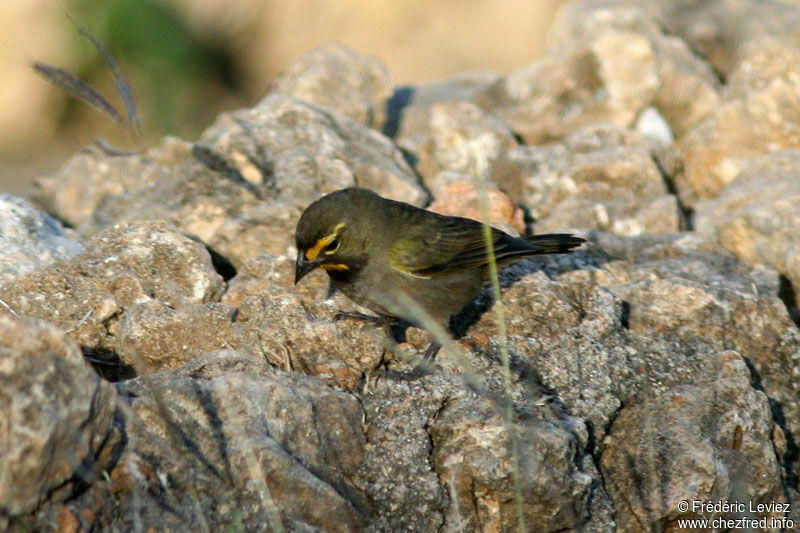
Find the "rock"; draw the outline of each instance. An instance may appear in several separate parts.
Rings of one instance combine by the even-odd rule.
[[[664,33],[656,21],[641,8],[620,3],[601,3],[586,1],[569,4],[561,10],[552,29],[548,50],[541,59],[506,76],[474,97],[473,101],[502,119],[530,145],[557,141],[579,128],[602,122],[609,122],[621,127],[631,127],[641,113],[652,104],[661,112],[678,138],[692,125],[713,111],[718,104],[717,80],[709,66],[697,58],[683,41]]]
[[[426,195],[400,153],[387,138],[342,116],[285,95],[266,96],[255,108],[223,115],[205,132],[192,151],[194,158],[175,166],[167,176],[138,189],[110,197],[78,228],[81,233],[91,235],[118,221],[138,219],[165,220],[210,246],[238,266],[245,260],[265,252],[284,253],[293,245],[294,223],[304,208],[323,194],[345,187],[357,185],[373,189],[381,195],[419,205],[426,201]]]
[[[581,530],[609,531],[608,499],[598,483],[599,475],[586,451],[586,433],[580,423],[559,410],[534,405],[542,397],[527,383],[514,383],[515,406],[527,416],[510,424],[504,421],[502,381],[494,361],[486,384],[476,376],[439,373],[418,381],[378,380],[375,390],[361,398],[366,414],[366,428],[369,445],[364,464],[369,491],[373,495],[377,520],[372,523],[372,530],[452,531],[517,530],[518,518],[515,501],[513,449],[517,445],[524,517],[527,525],[545,531],[558,530],[564,523]],[[482,357],[469,351],[463,356],[475,362]],[[551,458],[570,456],[564,464]]]
[[[775,153],[751,160],[740,174],[722,190],[718,198],[698,202],[695,223],[697,231],[715,240],[739,257],[750,259],[769,265],[783,273],[791,282],[793,287],[800,288],[800,269],[796,258],[800,252],[796,229],[800,224],[800,185],[797,181],[797,176],[800,171],[800,151],[791,150]]]
[[[389,120],[382,130],[385,134],[393,138],[399,147],[411,154],[417,154],[425,138],[429,133],[431,108],[439,104],[466,102],[471,100],[474,95],[499,79],[500,75],[490,72],[472,72],[455,76],[446,80],[413,86],[397,87],[387,105]]]
[[[47,265],[57,260],[70,258],[78,254],[83,247],[82,243],[74,238],[71,232],[64,229],[60,223],[45,213],[36,209],[24,199],[3,193],[0,197],[0,284],[11,281],[17,276],[25,274]]]
[[[580,227],[597,229],[623,235],[637,235],[643,233],[666,233],[676,231],[680,228],[680,211],[674,196],[670,195],[655,158],[646,140],[632,130],[623,130],[610,125],[600,125],[579,130],[565,139],[564,143],[544,147],[522,146],[511,151],[492,167],[492,180],[516,201],[529,208],[534,219],[536,234]]]
[[[240,214],[229,218],[224,218],[216,229],[210,241],[215,251],[222,254],[236,267],[243,267],[248,260],[262,254],[281,255],[294,253],[294,228],[304,206],[299,206],[290,200],[276,199],[269,202],[258,203]]]
[[[684,41],[704,59],[725,79],[745,61],[754,48],[753,44],[766,37],[778,40],[793,48],[800,48],[800,38],[796,31],[800,18],[800,9],[790,3],[770,2],[760,2],[749,0],[726,0],[722,2],[696,2],[692,0],[680,0],[673,2],[635,2],[653,15],[669,34],[675,35]]]
[[[679,147],[685,158],[685,166],[677,181],[682,200],[690,206],[699,200],[716,197],[748,164],[750,160],[771,152],[800,147],[800,50],[767,40],[757,43],[756,52],[731,73],[721,105],[709,116],[679,140]]]
[[[230,288],[223,298],[224,302],[236,307],[236,323],[233,327],[232,345],[262,355],[266,360],[282,369],[311,374],[342,387],[353,388],[359,384],[364,372],[371,372],[381,363],[384,353],[390,347],[388,336],[377,327],[363,322],[334,319],[337,312],[353,310],[355,306],[338,292],[331,300],[325,297],[329,293],[327,275],[321,272],[316,272],[308,276],[297,291],[293,289],[294,258],[261,256],[248,261],[230,284]],[[368,309],[355,309],[373,315]]]
[[[267,96],[256,108],[222,116],[189,151],[186,144],[175,140],[165,143],[151,154],[121,158],[90,152],[77,156],[55,177],[41,180],[33,195],[37,202],[76,226],[81,235],[90,236],[120,221],[140,219],[165,220],[209,245],[238,266],[246,259],[264,252],[285,253],[293,244],[294,222],[304,208],[322,194],[344,187],[358,185],[373,189],[380,194],[419,205],[428,199],[400,153],[388,139],[339,115],[284,95]],[[98,176],[89,189],[81,179],[84,174]]]
[[[788,413],[786,426],[794,433],[800,430],[800,390],[793,376],[800,375],[800,360],[796,355],[800,346],[800,333],[779,296],[781,285],[778,273],[769,267],[738,260],[722,248],[695,235],[676,235],[653,239],[641,239],[614,251],[617,245],[605,240],[603,248],[619,259],[605,264],[604,273],[597,281],[608,288],[627,305],[625,321],[628,330],[644,337],[642,341],[657,350],[676,350],[670,344],[682,346],[680,352],[700,354],[736,350],[748,364],[755,380],[770,399]],[[677,360],[657,372],[664,382],[673,381],[678,374],[691,383],[690,370]],[[658,360],[660,366],[670,359]],[[649,368],[652,373],[655,367],[651,361]]]
[[[591,433],[612,435],[624,412],[623,424],[630,429],[609,441],[616,450],[609,458],[604,444],[597,450],[604,478],[625,477],[610,493],[618,524],[657,523],[678,518],[677,501],[710,487],[717,487],[723,500],[746,499],[765,501],[782,496],[783,487],[776,463],[793,472],[797,464],[780,444],[783,432],[797,433],[800,391],[794,382],[800,373],[800,335],[779,298],[778,274],[764,266],[744,264],[712,243],[690,235],[615,240],[598,234],[596,242],[616,259],[603,258],[590,250],[566,256],[584,268],[548,276],[530,273],[532,259],[506,269],[503,279],[513,283],[502,295],[512,360],[538,378],[546,390],[555,391],[570,413],[584,420]],[[690,459],[707,462],[721,453],[727,467],[701,471],[706,480],[698,485],[675,473],[673,465]],[[496,334],[494,313],[486,313],[468,334]],[[641,497],[631,487],[665,478],[667,485],[655,487],[670,497],[658,499],[650,489]],[[728,453],[737,431],[748,435],[740,449]],[[652,424],[653,434],[639,438],[644,423]],[[687,400],[672,407],[670,397],[679,393]],[[673,442],[648,451],[647,438],[656,443]],[[702,420],[725,420],[725,426],[705,424]],[[565,268],[546,260],[547,270]],[[697,499],[715,499],[716,493],[705,493]],[[730,381],[709,385],[723,376],[730,376]],[[713,402],[705,396],[716,393],[720,400]],[[773,418],[776,404],[784,415]],[[682,436],[684,431],[694,433],[691,440]],[[674,474],[660,473],[653,464]],[[490,339],[489,354],[496,351]]]
[[[109,155],[96,148],[90,147],[75,155],[53,176],[37,178],[34,182],[30,195],[35,204],[54,216],[74,227],[84,223],[96,210],[106,198],[122,194],[165,180],[174,167],[191,156],[191,144],[176,138],[166,137],[160,144],[141,155],[136,154],[125,156]]]
[[[97,425],[79,426],[86,435],[109,435],[99,448],[79,448],[91,468],[57,465],[58,474],[16,441],[2,441],[18,464],[33,465],[34,475],[17,483],[14,512],[0,509],[0,530],[129,530],[454,531],[523,530],[560,531],[671,530],[692,513],[679,508],[680,500],[790,502],[795,523],[800,505],[800,331],[792,314],[800,281],[800,252],[792,231],[797,225],[797,61],[796,9],[750,0],[653,2],[637,0],[577,0],[562,9],[545,57],[507,76],[481,73],[393,91],[384,123],[379,115],[391,83],[383,65],[333,45],[302,58],[255,107],[222,115],[192,147],[175,140],[147,154],[120,158],[85,152],[34,191],[37,203],[76,227],[86,244],[82,252],[16,276],[1,286],[0,325],[24,323],[10,314],[41,318],[52,324],[28,326],[13,338],[47,348],[23,350],[44,380],[51,368],[36,361],[77,348],[49,349],[75,341],[98,371],[118,383],[114,414],[101,403]],[[356,184],[397,199],[445,212],[476,217],[476,197],[485,189],[493,223],[524,229],[523,211],[537,233],[571,229],[589,241],[572,253],[525,259],[500,271],[500,300],[487,288],[452,321],[457,339],[444,345],[430,374],[401,380],[432,339],[427,331],[336,319],[339,311],[369,312],[350,303],[319,270],[294,287],[294,229],[301,210],[324,193]],[[0,371],[24,388],[10,397],[39,398],[26,381],[28,360],[1,358]],[[56,389],[59,408],[90,403],[91,385]],[[85,366],[59,377],[68,384],[88,372]],[[60,433],[48,451],[65,446]],[[331,94],[329,79],[344,86]]]
[[[796,149],[800,140],[798,94],[799,39],[795,30],[800,19],[800,8],[790,4],[736,0],[721,2],[682,2],[633,2],[641,9],[645,10],[668,32],[696,52],[697,59],[708,64],[724,84],[720,91],[719,100],[701,121],[693,120],[693,127],[677,135],[678,145],[685,158],[685,169],[675,179],[681,198],[686,205],[693,206],[700,200],[713,198],[747,166],[749,160],[771,152],[787,149]]]
[[[448,401],[431,426],[434,447],[432,461],[440,478],[447,481],[451,503],[447,510],[445,528],[450,530],[485,531],[489,530],[506,531],[519,530],[519,517],[515,499],[515,490],[520,492],[522,516],[527,527],[543,531],[556,531],[567,528],[581,530],[589,522],[591,497],[607,498],[604,493],[592,491],[592,484],[599,482],[598,478],[581,471],[573,458],[581,453],[585,445],[577,437],[579,421],[556,423],[552,420],[529,420],[507,425],[496,405],[464,397]],[[519,490],[514,485],[512,440],[516,441],[519,469]]]
[[[387,138],[348,119],[320,108],[283,95],[270,95],[259,102],[254,108],[223,115],[203,134],[199,143],[237,165],[242,175],[260,171],[260,181],[272,192],[303,206],[318,198],[320,194],[350,186],[359,186],[371,189],[384,196],[418,205],[425,202],[427,198],[401,154]]]
[[[366,445],[361,426],[363,410],[353,396],[333,390],[315,379],[272,369],[262,357],[223,350],[194,360],[190,365],[120,385],[120,392],[129,404],[124,421],[128,444],[106,482],[96,483],[70,504],[95,529],[107,530],[116,524],[120,529],[133,530],[139,525],[180,530],[203,524],[212,531],[236,526],[251,531],[275,530],[282,523],[285,530],[362,531],[370,508],[367,498],[356,484]]]
[[[323,301],[327,285],[325,275],[314,275],[295,292],[291,289],[293,258],[266,256],[248,261],[233,280],[224,300],[238,309],[231,339],[238,351],[212,352],[175,369],[121,385],[136,414],[125,423],[130,443],[110,475],[111,483],[95,483],[72,504],[76,512],[91,513],[96,527],[125,526],[137,517],[144,524],[165,523],[174,528],[203,522],[213,529],[234,522],[245,524],[283,522],[285,527],[349,528],[366,530],[515,528],[518,520],[512,471],[518,473],[523,495],[523,518],[526,524],[545,524],[544,530],[612,531],[613,524],[658,523],[678,518],[677,496],[652,502],[629,488],[646,479],[668,479],[670,494],[706,496],[682,475],[649,477],[652,469],[683,462],[702,464],[717,454],[729,469],[697,472],[718,497],[781,498],[789,451],[779,436],[795,432],[799,396],[786,378],[797,373],[800,336],[777,297],[779,282],[775,271],[741,262],[714,244],[692,235],[649,236],[632,239],[594,233],[595,245],[568,255],[526,260],[502,272],[512,374],[513,419],[507,423],[503,407],[505,388],[494,313],[479,314],[459,355],[444,349],[437,361],[445,369],[411,382],[381,378],[371,385],[360,378],[381,359],[364,366],[356,358],[379,351],[363,342],[370,334],[331,319],[339,305]],[[653,456],[640,428],[655,427],[650,435],[664,444]],[[348,390],[339,392],[297,372],[313,373]],[[787,418],[777,426],[766,401],[780,405]],[[249,502],[238,515],[229,502]],[[108,501],[110,491],[117,503],[112,507],[92,502]],[[336,362],[351,373],[336,376]],[[515,438],[519,467],[512,466]],[[181,512],[165,514],[164,502]],[[255,485],[275,503],[257,496]],[[475,305],[492,304],[484,294]],[[185,490],[169,490],[160,479]]]
[[[359,54],[339,43],[328,43],[305,54],[293,63],[270,87],[270,93],[280,93],[336,111],[362,125],[380,130],[386,119],[385,103],[391,95],[393,87],[392,76],[387,66],[378,58]]]
[[[10,520],[19,521],[46,502],[63,502],[77,491],[96,482],[101,471],[112,462],[115,447],[121,443],[121,436],[112,426],[117,415],[116,395],[111,385],[97,376],[83,359],[77,345],[56,328],[41,321],[0,315],[0,480],[0,528],[7,530]]]
[[[436,178],[445,185],[434,191],[435,201],[427,208],[431,211],[448,216],[459,216],[476,220],[484,220],[481,205],[482,201],[480,187],[484,189],[487,212],[490,224],[501,229],[512,233],[523,234],[525,230],[524,214],[521,208],[517,205],[505,194],[500,191],[490,182],[477,182],[465,176],[452,172],[446,172]]]
[[[472,104],[467,102],[447,102],[433,104],[429,110],[428,121],[420,138],[421,144],[417,153],[417,168],[429,189],[441,188],[443,184],[438,181],[437,176],[444,170],[464,173],[474,179],[488,179],[492,162],[518,145],[513,134],[506,124]]]
[[[70,338],[95,357],[104,360],[117,351],[117,328],[126,311],[138,304],[155,301],[172,308],[211,301],[219,297],[223,287],[222,279],[213,269],[210,256],[203,246],[185,237],[163,222],[121,223],[89,240],[83,252],[70,260],[58,262],[38,271],[16,278],[13,282],[0,287],[6,303],[22,316],[42,319],[69,332]]]
[[[773,423],[766,395],[752,388],[750,372],[743,358],[733,350],[710,355],[706,359],[707,371],[697,376],[697,382],[674,387],[661,393],[649,394],[638,403],[621,411],[614,421],[602,444],[601,468],[607,489],[617,509],[627,509],[616,516],[617,527],[624,530],[652,529],[663,523],[666,527],[677,526],[679,518],[707,518],[708,513],[698,511],[680,512],[680,502],[712,501],[735,502],[786,502],[772,442]],[[746,517],[758,520],[765,516],[782,517],[783,513],[751,513],[748,507],[745,512],[719,513],[730,519]]]
[[[674,141],[674,135],[669,125],[655,107],[647,107],[640,115],[635,126],[635,130],[647,139],[651,140],[665,146],[671,145]]]
[[[147,374],[179,366],[205,353],[229,347],[234,311],[230,306],[219,303],[199,303],[187,304],[177,307],[171,307],[161,301],[152,300],[132,306],[126,310],[116,330],[116,350],[123,361],[137,369],[138,374]]]
[[[443,514],[448,505],[446,481],[441,479],[434,470],[431,460],[433,443],[429,426],[442,408],[446,397],[454,392],[453,380],[443,376],[434,376],[431,380],[413,381],[378,380],[372,393],[363,395],[361,399],[365,414],[364,430],[368,445],[365,451],[363,470],[365,487],[375,505],[374,517],[371,529],[375,531],[438,531],[444,523]]]

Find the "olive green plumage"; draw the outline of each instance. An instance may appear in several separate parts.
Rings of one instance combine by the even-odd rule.
[[[385,199],[366,189],[349,188],[330,193],[310,205],[301,216],[296,229],[297,262],[295,283],[317,267],[326,270],[336,287],[353,301],[381,315],[404,319],[419,326],[421,321],[404,302],[409,297],[443,328],[447,328],[450,318],[457,313],[480,292],[489,274],[485,235],[482,223],[469,219],[441,215],[404,203]],[[513,237],[492,227],[491,238],[499,267],[527,256],[567,252],[583,243],[584,239],[568,234],[537,235],[526,239]],[[439,345],[433,342],[425,358],[433,357]]]

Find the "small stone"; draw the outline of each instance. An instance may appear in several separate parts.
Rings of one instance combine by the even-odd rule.
[[[435,201],[427,208],[432,211],[443,215],[456,216],[478,220],[484,220],[484,215],[481,208],[481,202],[485,202],[490,225],[496,225],[501,229],[512,227],[514,233],[521,234],[525,232],[525,227],[522,209],[506,195],[489,182],[477,182],[456,173],[448,173],[445,184],[435,192]]]

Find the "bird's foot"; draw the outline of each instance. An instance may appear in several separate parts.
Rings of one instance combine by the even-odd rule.
[[[411,371],[407,372],[395,371],[387,370],[381,375],[394,380],[405,380],[412,381],[433,373],[434,369],[433,360],[442,346],[434,340],[429,346],[422,358]]]
[[[403,371],[387,370],[380,374],[380,377],[384,377],[396,381],[413,381],[425,376],[432,374],[433,370],[426,365],[419,364],[410,371],[405,372]]]

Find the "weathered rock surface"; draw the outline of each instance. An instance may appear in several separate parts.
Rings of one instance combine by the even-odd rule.
[[[589,1],[571,3],[561,11],[551,31],[551,44],[548,52],[539,60],[501,79],[474,97],[476,103],[504,120],[529,144],[559,140],[574,130],[593,123],[610,122],[621,127],[630,127],[647,106],[655,106],[679,135],[718,105],[717,80],[708,64],[696,57],[686,43],[664,32],[637,2],[597,2]]]
[[[36,204],[76,227],[85,249],[22,273],[0,286],[0,327],[12,331],[0,358],[1,393],[38,411],[52,404],[58,422],[32,431],[28,409],[0,427],[14,436],[1,444],[20,487],[0,483],[0,526],[17,531],[58,527],[62,530],[272,530],[307,531],[669,531],[698,513],[680,509],[680,501],[790,502],[794,524],[800,523],[800,344],[795,291],[800,284],[800,250],[797,243],[797,132],[798,8],[752,0],[649,2],[638,0],[586,0],[567,3],[551,33],[551,48],[543,58],[510,74],[467,74],[424,86],[393,88],[385,65],[337,45],[323,47],[298,60],[255,107],[223,115],[194,145],[171,139],[144,155],[113,158],[94,152],[79,154],[54,177],[41,179],[34,192]],[[336,319],[339,311],[363,311],[331,288],[324,272],[314,272],[294,287],[294,228],[301,209],[326,192],[353,185],[450,214],[481,218],[479,199],[487,194],[491,223],[542,232],[573,228],[590,241],[572,254],[526,259],[501,272],[502,307],[487,289],[453,321],[460,338],[439,352],[436,371],[414,380],[399,379],[432,340],[424,330],[387,331],[368,322]],[[26,232],[32,251],[53,232]],[[116,383],[118,394],[91,373],[89,363]],[[53,431],[73,436],[41,445]],[[748,518],[783,518],[766,510]],[[88,360],[77,360],[75,341]]]
[[[108,359],[119,351],[117,329],[126,311],[148,302],[157,302],[170,308],[203,303],[218,298],[223,288],[222,278],[213,269],[210,256],[203,246],[187,238],[164,222],[121,223],[89,240],[83,252],[74,258],[57,262],[43,269],[19,277],[0,287],[5,302],[20,316],[43,319],[69,333],[70,338],[102,364],[120,364]],[[124,364],[134,366],[138,363],[130,360]]]
[[[458,173],[449,171],[441,173],[438,177],[442,183],[441,187],[434,190],[436,200],[429,205],[428,209],[439,214],[469,218],[476,220],[484,220],[488,217],[489,224],[512,234],[516,233],[521,234],[525,233],[525,223],[523,210],[507,195],[496,188],[492,182],[484,180],[479,181]],[[485,214],[483,205],[485,202]]]
[[[695,222],[698,231],[714,239],[738,256],[754,260],[771,266],[785,274],[794,287],[800,287],[800,241],[796,231],[800,224],[800,151],[793,150],[774,153],[751,160],[744,170],[713,199],[703,201],[698,204]]]
[[[751,374],[739,353],[729,351],[711,355],[707,360],[707,372],[695,383],[679,385],[645,398],[640,404],[621,410],[603,442],[601,465],[606,487],[617,507],[628,509],[616,515],[617,528],[624,531],[638,530],[644,524],[663,524],[667,527],[678,527],[678,518],[689,516],[702,517],[704,513],[682,513],[677,510],[681,501],[720,501],[785,502],[777,459],[773,450],[771,417],[766,395],[750,386]],[[751,516],[755,520],[768,516],[779,517],[784,513],[762,513]],[[730,519],[738,518],[738,513],[722,513]],[[703,424],[711,424],[710,432]]]
[[[286,530],[323,529],[333,531],[362,531],[369,502],[353,483],[364,454],[365,440],[361,428],[363,411],[354,397],[331,389],[313,378],[276,371],[259,356],[224,351],[211,353],[177,370],[127,382],[118,389],[128,405],[122,422],[127,440],[125,449],[106,479],[90,486],[87,491],[65,505],[68,512],[102,529],[117,528],[131,530],[145,524],[173,530],[236,527],[254,531],[271,531],[281,523]],[[48,509],[38,515],[39,524],[45,523],[49,510],[55,515],[56,509]]]
[[[394,139],[397,145],[410,154],[418,154],[423,143],[432,138],[431,125],[431,114],[434,107],[450,104],[457,104],[471,101],[472,97],[499,79],[500,75],[490,72],[473,72],[456,76],[450,79],[414,86],[397,87],[388,103],[388,120],[382,131]],[[490,121],[490,115],[488,113],[479,115]]]
[[[140,372],[145,373],[173,368],[211,351],[230,347],[231,331],[234,313],[234,309],[222,303],[192,303],[173,307],[159,300],[149,300],[126,309],[115,331],[115,348],[122,362],[140,369]]]
[[[436,178],[443,170],[460,172],[478,179],[488,178],[491,171],[491,163],[518,145],[510,128],[502,121],[468,102],[448,102],[433,104],[429,110],[428,123],[417,154],[418,160],[415,166],[430,189],[440,188],[443,184]]]
[[[492,181],[523,205],[529,208],[534,219],[536,232],[541,233],[575,227],[599,229],[622,235],[637,235],[643,233],[666,233],[680,230],[681,215],[676,198],[668,192],[668,187],[656,157],[647,141],[637,133],[606,124],[581,129],[570,135],[562,143],[545,146],[520,146],[498,159],[492,167]]]
[[[800,47],[800,37],[795,30],[800,22],[800,12],[794,5],[778,2],[755,2],[747,0],[726,0],[722,2],[696,2],[692,0],[679,0],[674,2],[635,2],[655,16],[668,32],[681,38],[717,71],[726,78],[756,50],[753,44],[766,37],[777,39],[787,47]]]
[[[76,344],[67,338],[60,329],[41,321],[0,315],[0,481],[0,528],[7,530],[10,518],[31,513],[45,502],[62,500],[102,478],[102,470],[112,465],[115,445],[121,445],[119,433],[113,428],[116,408],[114,387],[98,376],[85,362]]]
[[[612,1],[604,5],[589,0],[575,3],[562,18],[568,21],[581,20],[599,11],[612,21],[618,20],[623,12],[632,10],[646,14],[692,59],[663,79],[673,81],[658,94],[660,99],[673,99],[680,94],[671,112],[662,105],[658,107],[677,133],[676,138],[685,158],[685,170],[680,176],[680,196],[686,204],[692,205],[700,199],[712,198],[746,166],[749,159],[774,151],[798,148],[798,50],[800,43],[796,29],[800,19],[800,9],[788,3],[744,0],[726,0],[722,2],[696,2],[689,0],[672,2]],[[686,129],[676,125],[688,118],[694,127]],[[699,68],[706,73],[698,78],[691,74]]]
[[[361,374],[374,370],[381,362],[383,353],[389,346],[387,337],[368,323],[353,321],[336,321],[335,316],[339,310],[355,309],[340,293],[328,300],[329,286],[327,276],[320,272],[312,273],[299,291],[293,289],[294,261],[288,257],[261,256],[247,262],[231,284],[222,301],[236,307],[237,313],[232,344],[263,355],[269,362],[285,370],[292,370],[315,375],[326,381],[348,388],[358,386]]]
[[[60,223],[45,213],[36,209],[24,199],[3,193],[0,197],[0,284],[11,280],[15,277],[40,268],[59,259],[65,259],[78,254],[83,247],[82,243],[65,230]]]
[[[590,523],[591,512],[590,501],[593,496],[607,505],[607,497],[598,487],[599,477],[595,469],[584,471],[586,428],[576,419],[555,419],[542,415],[507,424],[497,406],[486,400],[476,402],[472,397],[449,399],[431,426],[433,441],[433,463],[440,477],[447,481],[451,503],[446,516],[446,528],[453,530],[493,530],[510,531],[518,528],[519,518],[515,500],[516,490],[522,495],[521,508],[525,523],[534,528],[546,523],[549,530],[568,528],[581,529]],[[519,467],[519,490],[515,487],[512,452],[515,440]]]
[[[337,112],[365,126],[380,130],[386,120],[386,102],[391,96],[393,88],[392,75],[385,63],[378,58],[365,56],[337,43],[329,43],[311,51],[296,60],[270,87],[270,93],[285,94],[307,102],[316,104]]]
[[[750,159],[775,151],[800,148],[800,48],[789,47],[770,38],[765,38],[753,44],[753,51],[730,73],[721,104],[713,113],[680,139],[679,146],[685,157],[685,167],[679,182],[683,187],[681,197],[689,204],[695,203],[698,199],[713,198],[742,171]]]
[[[385,137],[335,112],[280,94],[266,96],[255,108],[222,115],[189,150],[183,145],[179,159],[169,143],[153,156],[112,157],[93,152],[76,156],[54,177],[40,180],[34,197],[38,203],[76,226],[79,233],[90,236],[120,221],[165,219],[187,234],[197,237],[238,266],[248,258],[265,253],[284,254],[293,243],[294,224],[303,208],[323,193],[355,185],[371,188],[385,196],[420,205],[426,202],[427,196],[397,148]],[[94,176],[89,187],[81,179],[84,173]],[[161,164],[164,158],[176,162],[168,170]],[[113,187],[103,185],[106,181],[116,183]]]
[[[108,155],[93,146],[73,156],[54,176],[37,178],[32,187],[31,197],[35,204],[62,221],[76,227],[91,216],[106,198],[128,192],[165,179],[172,172],[174,167],[191,156],[191,143],[168,136],[157,146],[148,150],[143,154],[120,157]]]

